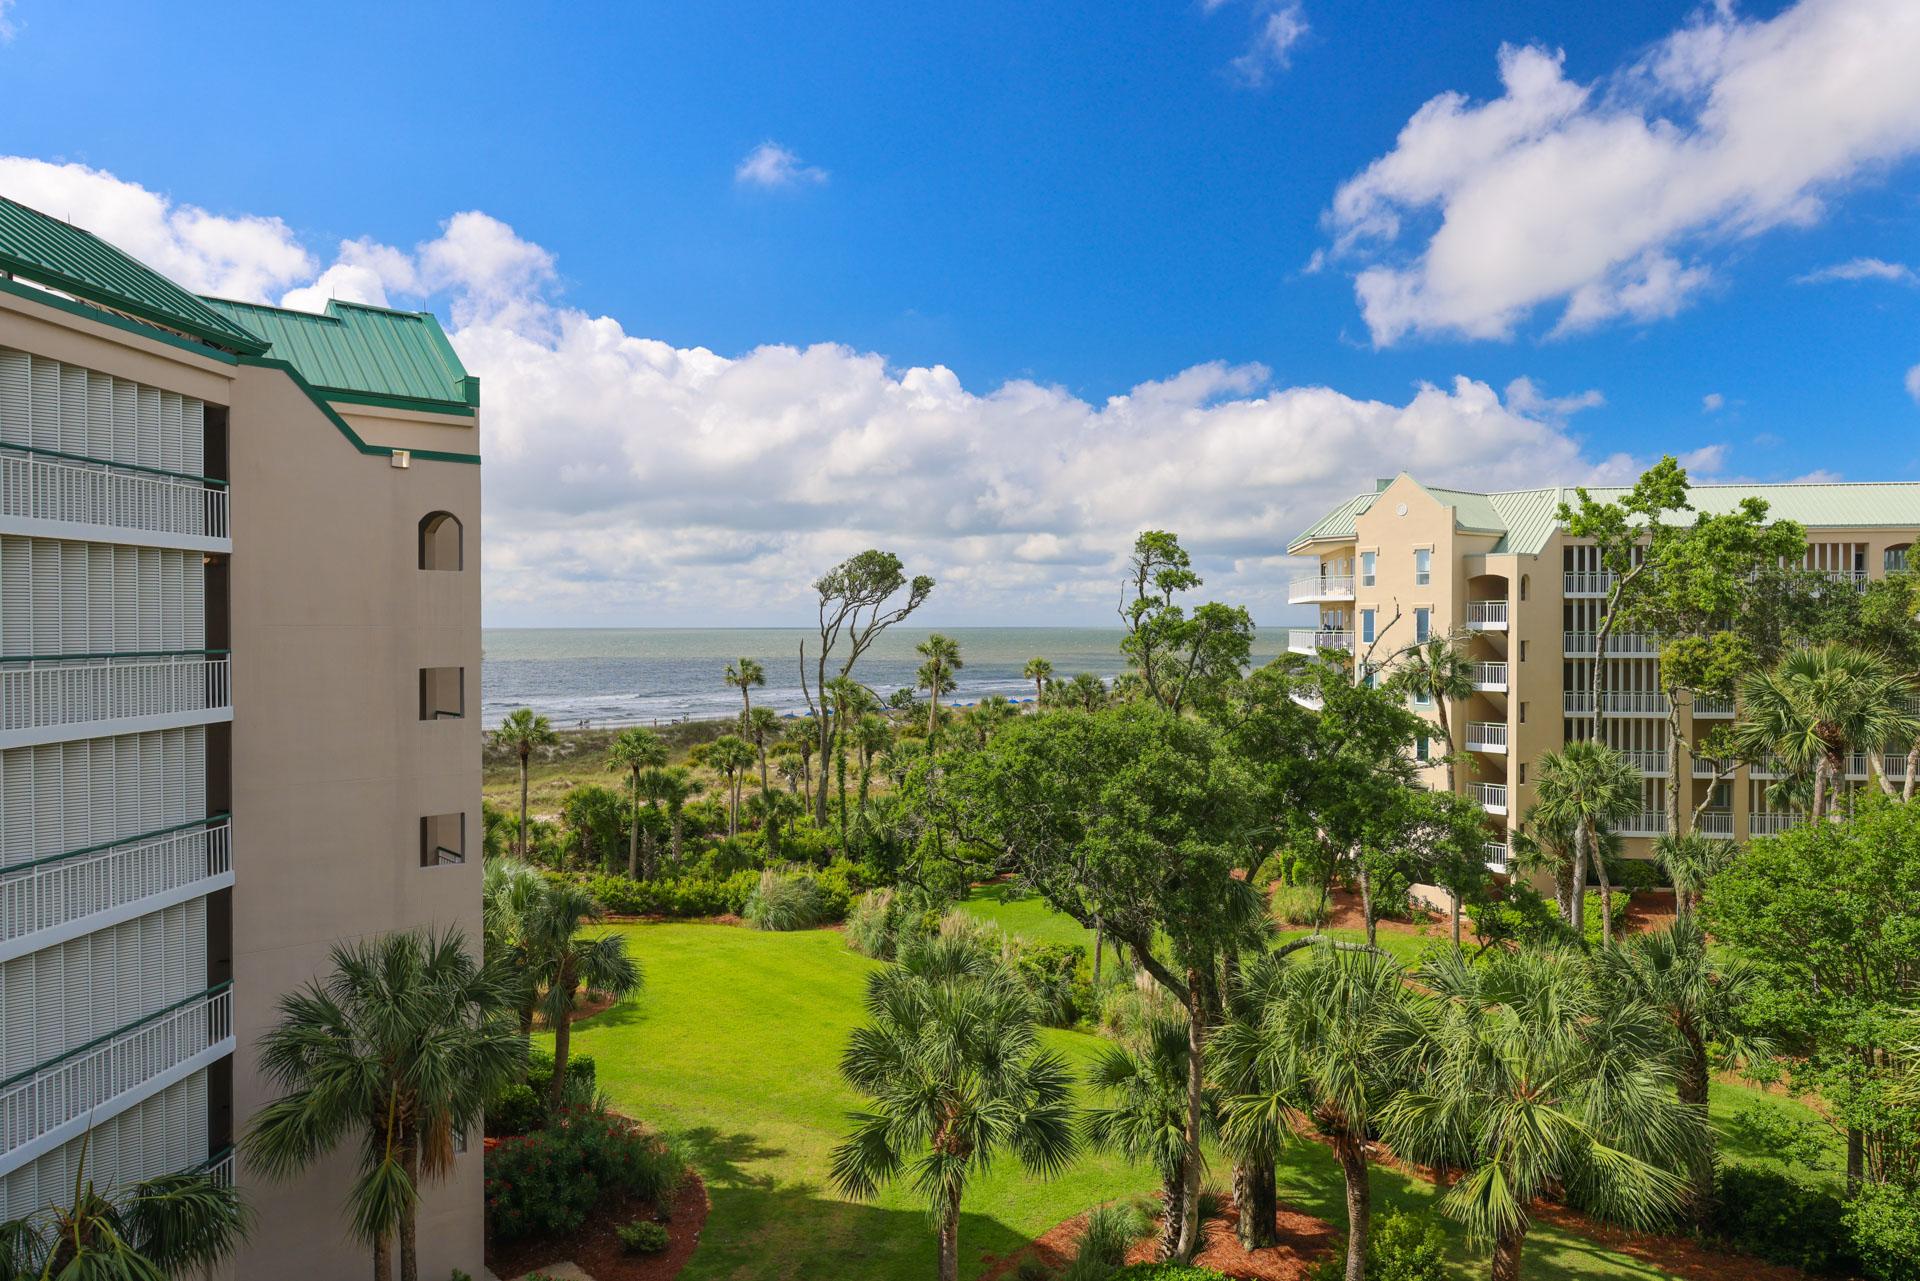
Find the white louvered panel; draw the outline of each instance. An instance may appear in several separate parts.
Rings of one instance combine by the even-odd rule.
[[[170,471],[185,471],[185,411],[183,399],[178,393],[162,391],[160,406],[159,466]]]
[[[114,379],[109,375],[91,370],[88,374],[88,389],[86,446],[78,451],[99,459],[111,459],[113,447]]]
[[[0,1220],[19,1218],[43,1207],[69,1202],[84,1143],[86,1172],[98,1189],[123,1188],[144,1180],[198,1166],[207,1156],[207,1076],[203,1071],[173,1085],[128,1110],[98,1123],[85,1139],[75,1139],[0,1179]]]
[[[84,740],[57,745],[61,809],[58,822],[59,845],[42,853],[50,854],[88,847],[96,842],[89,799],[91,784],[91,748]]]
[[[204,443],[205,439],[205,403],[197,398],[185,398],[183,403],[185,432],[183,458],[181,470],[190,475],[205,475]]]
[[[81,542],[61,542],[59,547],[61,608],[60,614],[61,652],[74,653],[99,652],[93,649],[90,622],[91,599],[87,588],[88,576],[89,545]]]
[[[59,362],[35,355],[30,358],[31,392],[31,443],[38,448],[59,449]]]
[[[29,539],[0,537],[0,653],[11,655],[31,654],[32,650],[31,577],[31,555]]]
[[[113,651],[118,652],[133,652],[139,649],[139,559],[137,547],[115,546],[113,607],[114,637]]]
[[[139,565],[139,642],[136,648],[145,653],[163,648],[160,602],[162,591],[162,564],[164,558],[159,548],[136,548]]]
[[[206,730],[204,726],[193,726],[181,732],[185,742],[187,758],[187,780],[182,795],[182,810],[176,822],[187,822],[208,814],[207,793],[207,769]]]
[[[114,547],[106,544],[88,544],[87,549],[88,557],[87,580],[87,605],[89,616],[89,652],[102,653],[115,651],[114,607],[115,558]]]
[[[65,452],[84,453],[87,438],[86,427],[88,402],[87,391],[87,371],[79,366],[62,364],[59,368],[59,419],[56,428],[60,443],[55,447]]]
[[[110,929],[89,936],[89,999],[92,1025],[87,1036],[89,1040],[110,1034],[138,1016],[138,1011],[124,1014],[111,997],[122,989],[125,970],[142,963],[137,948],[127,947],[117,931]]]
[[[32,583],[29,597],[33,623],[33,641],[28,653],[42,655],[60,653],[63,647],[60,632],[61,606],[61,585],[59,577],[60,549],[58,542],[30,539]]]
[[[22,445],[31,444],[31,397],[30,359],[26,353],[10,349],[0,349],[0,441]]]
[[[166,803],[166,782],[164,774],[163,753],[157,741],[159,734],[142,735],[138,764],[140,830],[155,830],[165,825]]]
[[[0,753],[0,863],[11,864],[32,858],[31,825],[25,820],[31,812],[33,795],[31,749],[16,749]]]
[[[64,832],[63,812],[65,799],[61,782],[62,744],[48,744],[34,747],[33,857],[59,852]]]
[[[115,378],[113,382],[114,398],[112,429],[112,451],[107,457],[117,462],[137,462],[139,386],[130,380]]]
[[[132,827],[133,817],[118,814],[116,761],[120,739],[94,739],[87,743],[90,759],[89,778],[90,782],[87,800],[90,830],[95,834],[91,844],[136,834]]]
[[[136,397],[137,423],[136,447],[134,461],[143,466],[160,467],[160,411],[161,393],[159,389],[138,384]]]
[[[185,572],[182,558],[175,554],[162,554],[160,562],[160,643],[159,648],[175,652],[185,647],[184,595],[185,591]]]
[[[184,591],[183,596],[185,616],[183,649],[202,649],[206,648],[205,567],[201,554],[196,552],[176,552],[184,568]]]

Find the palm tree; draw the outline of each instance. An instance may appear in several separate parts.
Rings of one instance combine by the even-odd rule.
[[[1675,892],[1677,918],[1687,920],[1696,908],[1712,876],[1734,860],[1738,849],[1732,842],[1707,837],[1695,831],[1684,834],[1664,833],[1654,841],[1653,850],[1656,858],[1666,872]]]
[[[1381,1133],[1397,1154],[1425,1164],[1454,1166],[1466,1172],[1440,1200],[1440,1210],[1464,1224],[1471,1240],[1492,1246],[1492,1281],[1517,1281],[1535,1198],[1559,1191],[1597,1218],[1644,1230],[1656,1226],[1683,1205],[1689,1184],[1683,1175],[1709,1143],[1700,1118],[1674,1096],[1676,1074],[1660,1017],[1641,1002],[1615,999],[1599,990],[1575,955],[1534,949],[1489,953],[1474,964],[1450,948],[1431,951],[1415,977],[1425,992],[1408,1002],[1418,1030],[1397,1052],[1412,1079],[1381,1111]]]
[[[485,1103],[524,1069],[525,1047],[513,1024],[507,990],[497,971],[474,962],[460,933],[404,932],[334,946],[330,972],[278,1001],[279,1021],[260,1038],[261,1070],[283,1093],[256,1113],[243,1143],[250,1161],[270,1177],[284,1179],[310,1166],[349,1138],[357,1138],[360,1168],[347,1196],[351,1232],[372,1248],[376,1281],[389,1281],[394,1240],[398,1239],[400,1281],[418,1281],[416,1215],[421,1187],[450,1171],[456,1134],[468,1133],[480,1122]]]
[[[992,694],[968,710],[964,718],[967,726],[974,734],[979,745],[984,747],[991,736],[1015,714],[1012,706],[1004,696]]]
[[[1613,748],[1593,740],[1575,740],[1558,752],[1545,753],[1540,762],[1536,784],[1536,811],[1544,827],[1571,831],[1574,844],[1570,923],[1577,933],[1584,930],[1584,899],[1589,855],[1600,880],[1602,895],[1602,943],[1612,944],[1611,889],[1599,833],[1641,809],[1642,778],[1638,770]]]
[[[1348,1218],[1346,1281],[1364,1281],[1371,1206],[1365,1150],[1383,1107],[1401,1083],[1402,1059],[1388,1050],[1408,1031],[1403,970],[1383,953],[1316,947],[1308,960],[1267,956],[1247,968],[1237,1012],[1216,1034],[1212,1046],[1215,1074],[1225,1095],[1223,1130],[1229,1144],[1273,1151],[1297,1123],[1312,1128],[1329,1140],[1344,1175]]]
[[[1394,669],[1386,684],[1388,689],[1422,702],[1433,701],[1446,750],[1444,760],[1448,791],[1453,791],[1455,777],[1454,750],[1450,727],[1450,708],[1453,702],[1466,700],[1472,696],[1474,664],[1467,654],[1466,633],[1456,631],[1436,635],[1407,651],[1404,662]]]
[[[751,714],[750,687],[765,685],[765,674],[762,665],[754,659],[743,657],[727,667],[723,679],[726,684],[740,689],[743,700],[742,725]]]
[[[204,1170],[162,1175],[133,1185],[123,1194],[102,1193],[85,1173],[90,1133],[82,1142],[71,1200],[0,1224],[0,1278],[147,1281],[208,1270],[231,1254],[245,1235],[251,1217],[232,1183],[216,1183]]]
[[[1831,643],[1790,652],[1774,669],[1750,673],[1740,688],[1743,719],[1734,726],[1734,739],[1741,752],[1757,757],[1772,752],[1791,770],[1812,771],[1811,821],[1837,816],[1831,800],[1844,781],[1847,755],[1858,750],[1877,754],[1920,733],[1920,718],[1910,709],[1914,686],[1878,655],[1841,643]]]
[[[541,996],[537,1007],[555,1036],[555,1068],[549,1087],[549,1104],[556,1107],[561,1103],[570,1048],[571,1018],[580,984],[619,1000],[638,990],[644,981],[639,965],[628,953],[625,938],[616,933],[583,935],[584,927],[603,918],[605,912],[591,894],[575,884],[549,884],[530,912],[525,926],[528,975]]]
[[[1189,1039],[1186,1021],[1181,1015],[1155,1012],[1145,1017],[1137,1034],[1126,1042],[1105,1044],[1088,1072],[1088,1084],[1104,1101],[1083,1110],[1080,1123],[1082,1139],[1092,1150],[1117,1152],[1129,1161],[1150,1164],[1161,1181],[1162,1218],[1159,1250],[1163,1258],[1172,1259],[1177,1250],[1185,1199],[1186,1129],[1188,1102]],[[1211,1127],[1215,1117],[1215,1107],[1203,1108],[1203,1121]]]
[[[778,714],[769,708],[761,707],[751,709],[741,717],[741,733],[753,746],[758,758],[760,776],[763,793],[769,789],[768,746],[780,737],[784,725]]]
[[[533,749],[555,745],[559,739],[548,718],[534,713],[529,708],[521,708],[509,714],[491,735],[494,746],[512,750],[517,757],[519,772],[519,814],[517,854],[524,860],[527,855],[529,763]]]
[[[628,773],[631,809],[628,877],[634,877],[638,874],[639,856],[641,776],[644,771],[664,766],[668,758],[668,746],[655,732],[645,728],[632,728],[620,732],[609,747],[608,767]]]
[[[744,805],[746,812],[759,823],[765,833],[766,858],[770,863],[780,861],[784,825],[805,811],[804,804],[792,793],[769,789],[746,798]]]
[[[842,1076],[873,1102],[872,1110],[852,1114],[855,1131],[832,1152],[831,1179],[847,1195],[864,1200],[898,1177],[907,1176],[926,1200],[938,1231],[939,1281],[959,1281],[959,1206],[968,1179],[987,1170],[996,1156],[1010,1150],[1030,1172],[1049,1178],[1064,1169],[1073,1154],[1073,1093],[1068,1069],[1059,1055],[1041,1048],[1027,991],[996,957],[970,937],[935,936],[869,977],[866,999],[868,1023],[852,1032],[841,1062]]]
[[[705,758],[708,764],[721,774],[726,784],[729,801],[729,836],[737,836],[740,801],[740,780],[743,773],[755,760],[754,751],[748,743],[736,735],[723,735],[710,744]]]
[[[861,716],[853,731],[860,762],[858,790],[858,806],[863,816],[867,809],[873,761],[891,745],[893,737],[892,726],[882,714],[870,712]]]
[[[525,928],[527,920],[546,887],[546,881],[532,865],[510,857],[488,858],[483,867],[483,962],[494,968],[517,1015],[521,1037],[530,1037],[537,994],[527,957]]]
[[[670,827],[671,855],[676,866],[681,863],[683,853],[684,811],[686,803],[701,791],[701,783],[690,771],[681,767],[650,770],[642,776],[641,785],[644,794],[664,807]]]
[[[1035,704],[1039,704],[1043,699],[1047,682],[1052,675],[1053,670],[1050,662],[1042,657],[1034,657],[1027,662],[1023,670],[1024,678],[1033,681],[1035,686]]]
[[[928,690],[930,697],[928,731],[929,741],[937,738],[941,695],[954,691],[957,685],[952,674],[964,666],[957,641],[935,632],[915,648],[925,660],[916,674],[916,688]]]
[[[1751,1033],[1741,1008],[1758,981],[1757,972],[1742,960],[1710,957],[1706,937],[1697,920],[1682,918],[1663,929],[1631,939],[1626,946],[1604,952],[1596,962],[1602,987],[1656,1011],[1672,1033],[1672,1055],[1678,1071],[1676,1098],[1696,1113],[1702,1126],[1707,1125],[1712,1044],[1723,1059],[1751,1061],[1771,1053],[1767,1040]],[[1692,1171],[1691,1201],[1696,1218],[1708,1210],[1713,1192],[1714,1169],[1709,1150],[1701,1152]]]
[[[1096,674],[1082,671],[1063,684],[1055,683],[1051,688],[1057,702],[1062,705],[1090,712],[1106,706],[1109,700],[1109,693],[1105,684]]]
[[[818,746],[818,728],[813,718],[808,717],[789,722],[785,741],[791,744],[799,759],[803,793],[810,795],[812,790],[811,769],[811,758]]]

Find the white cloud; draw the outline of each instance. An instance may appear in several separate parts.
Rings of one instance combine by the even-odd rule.
[[[1822,268],[1795,278],[1795,283],[1810,284],[1880,280],[1909,285],[1920,284],[1920,277],[1907,265],[1869,257],[1861,257]]]
[[[1434,482],[1481,488],[1632,477],[1634,459],[1591,460],[1564,427],[1566,416],[1602,402],[1596,391],[1551,398],[1525,378],[1501,392],[1469,377],[1412,388],[1403,400],[1361,399],[1324,386],[1276,386],[1263,366],[1202,363],[1097,402],[1026,379],[974,390],[943,365],[894,368],[881,355],[834,344],[760,347],[732,357],[630,334],[618,320],[569,307],[555,296],[553,256],[489,214],[463,211],[410,251],[368,240],[345,241],[324,267],[274,219],[230,218],[231,242],[209,235],[208,216],[96,171],[82,171],[67,213],[204,287],[209,278],[259,282],[247,295],[321,307],[330,295],[434,306],[451,317],[451,340],[483,384],[486,600],[493,622],[747,622],[802,618],[808,582],[825,566],[865,546],[887,546],[940,580],[936,617],[1075,622],[1108,618],[1120,557],[1141,527],[1174,528],[1200,559],[1211,590],[1272,616],[1285,610],[1286,542],[1332,505],[1402,467]],[[13,175],[46,176],[23,162],[0,159],[0,191],[20,195]]]
[[[1634,62],[1593,84],[1568,79],[1561,52],[1506,46],[1498,52],[1503,94],[1478,104],[1453,91],[1426,102],[1403,128],[1393,149],[1338,188],[1327,217],[1336,253],[1357,265],[1356,293],[1375,344],[1385,346],[1419,333],[1506,339],[1541,306],[1563,305],[1554,333],[1565,334],[1620,318],[1647,321],[1675,313],[1712,279],[1714,253],[1731,240],[1819,220],[1833,191],[1920,150],[1920,6],[1907,0],[1803,0],[1769,21],[1743,20],[1726,4],[1707,9]]]
[[[784,146],[770,140],[762,143],[747,154],[734,170],[736,184],[765,188],[777,188],[824,184],[829,176],[825,169],[804,164],[798,155]]]
[[[1916,403],[1920,403],[1920,364],[1916,364],[1907,371],[1904,382],[1905,388]]]
[[[1265,84],[1272,72],[1286,69],[1290,64],[1292,48],[1310,31],[1300,3],[1283,3],[1278,0],[1262,0],[1256,6],[1257,28],[1248,50],[1232,61],[1231,68],[1237,79],[1250,87],[1259,87]]]
[[[13,20],[11,11],[14,5],[15,0],[0,0],[0,43],[12,41],[18,32],[18,24]]]
[[[1703,412],[1710,414],[1719,412],[1725,406],[1725,398],[1722,393],[1714,392],[1703,395],[1701,404]]]
[[[1678,454],[1677,461],[1697,482],[1707,480],[1724,470],[1728,448],[1726,444],[1714,444]]]

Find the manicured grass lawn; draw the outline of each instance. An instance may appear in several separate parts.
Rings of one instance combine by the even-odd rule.
[[[1810,1172],[1803,1166],[1783,1161],[1771,1145],[1757,1143],[1734,1123],[1740,1114],[1752,1108],[1776,1112],[1798,1121],[1815,1123],[1823,1140],[1824,1157],[1815,1177],[1831,1185],[1836,1192],[1844,1192],[1845,1137],[1822,1122],[1818,1113],[1802,1101],[1740,1084],[1717,1081],[1710,1084],[1709,1119],[1716,1133],[1716,1143],[1723,1162],[1752,1165],[1805,1176]]]
[[[830,1150],[846,1131],[845,1113],[859,1103],[837,1076],[837,1061],[848,1032],[862,1019],[863,980],[875,964],[850,951],[836,932],[770,934],[721,925],[665,924],[621,927],[646,970],[647,988],[633,1000],[577,1026],[574,1045],[597,1060],[600,1085],[623,1110],[683,1139],[710,1187],[714,1207],[699,1249],[684,1275],[692,1281],[739,1281],[839,1277],[876,1281],[921,1281],[934,1275],[934,1242],[923,1210],[908,1191],[896,1187],[871,1206],[847,1202],[825,1183]],[[1003,1162],[968,1191],[961,1234],[964,1276],[978,1277],[983,1253],[1006,1254],[1059,1221],[1101,1201],[1152,1189],[1152,1175],[1108,1157],[1083,1156],[1065,1175],[1048,1183],[1027,1178],[1014,1161]],[[1528,1241],[1528,1278],[1657,1277],[1659,1273],[1572,1236],[1541,1228]],[[1338,1171],[1324,1147],[1302,1141],[1283,1155],[1281,1193],[1290,1203],[1340,1224],[1345,1219]],[[1424,1184],[1390,1172],[1375,1171],[1376,1205],[1424,1205],[1432,1194]],[[1081,1066],[1101,1043],[1090,1035],[1049,1030],[1046,1043]],[[1460,1277],[1484,1275],[1484,1256],[1470,1256],[1456,1237]],[[1028,900],[991,905],[1020,924],[1040,906]],[[1227,1169],[1217,1163],[1209,1178],[1224,1185]]]

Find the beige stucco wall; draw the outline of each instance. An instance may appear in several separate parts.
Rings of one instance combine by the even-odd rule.
[[[404,470],[356,451],[281,371],[242,367],[231,400],[233,744],[235,1020],[234,1113],[237,1127],[271,1096],[257,1072],[256,1038],[274,1021],[276,997],[325,969],[334,942],[414,926],[459,927],[477,949],[480,935],[479,857],[480,479],[478,466],[417,461]],[[341,1207],[355,1160],[352,1142],[298,1180],[274,1185],[239,1171],[259,1225],[234,1270],[238,1277],[341,1277],[364,1273],[367,1251],[346,1242]],[[481,1146],[476,1139],[448,1181],[428,1191],[420,1224],[422,1277],[445,1278],[454,1267],[482,1274]],[[465,525],[465,571],[427,573],[416,568],[417,522],[434,509],[454,512]],[[423,723],[417,720],[419,668],[464,665],[468,719]],[[466,811],[469,863],[423,870],[417,857],[421,816]]]

